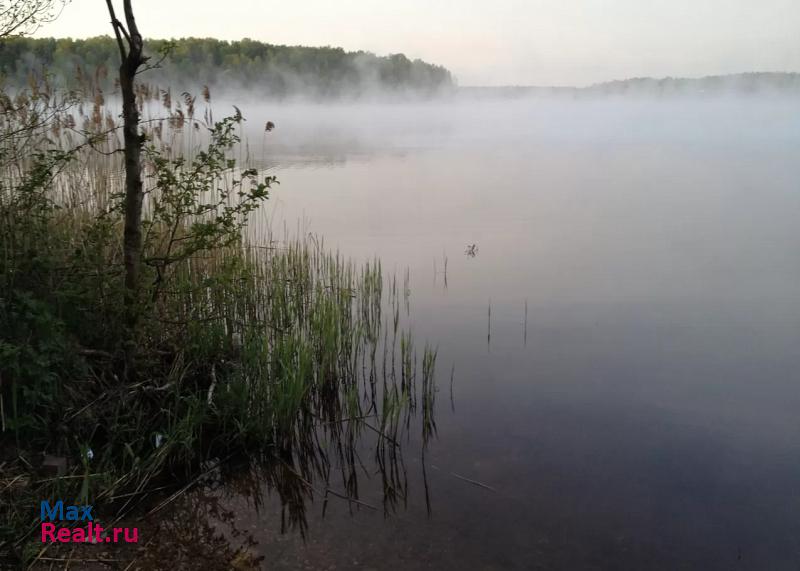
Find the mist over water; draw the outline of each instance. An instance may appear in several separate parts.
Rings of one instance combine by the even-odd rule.
[[[0,492],[0,562],[40,568],[351,570],[799,571],[800,565],[800,83],[799,0],[544,2],[375,3],[99,2],[0,0]],[[57,511],[62,503],[92,522],[87,529]]]
[[[793,99],[716,97],[668,99],[599,98],[577,101],[556,98],[460,99],[401,104],[243,103],[250,156],[282,182],[250,230],[254,237],[300,231],[323,235],[327,245],[357,259],[381,258],[385,271],[411,272],[413,334],[439,346],[438,440],[427,449],[433,513],[428,518],[420,487],[412,484],[408,509],[390,518],[330,506],[324,523],[312,513],[309,544],[301,550],[299,537],[266,539],[261,548],[281,567],[336,565],[378,568],[493,569],[796,569],[800,561],[800,462],[800,224],[800,115]],[[271,531],[270,510],[242,518],[249,525]],[[452,472],[486,484],[493,492],[452,477]],[[407,456],[412,467],[421,461],[413,443]],[[448,384],[451,364],[455,369],[452,410]],[[263,134],[265,120],[275,121],[276,131]],[[369,481],[361,494],[370,499]]]

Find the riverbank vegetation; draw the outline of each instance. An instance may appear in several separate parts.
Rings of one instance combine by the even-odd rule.
[[[321,239],[245,231],[255,211],[267,201],[278,180],[244,164],[240,112],[212,121],[209,89],[174,97],[138,84],[135,105],[141,119],[143,201],[139,268],[134,298],[125,278],[126,167],[120,121],[113,94],[107,96],[96,81],[100,67],[77,78],[72,91],[58,90],[48,78],[32,79],[27,88],[0,92],[0,523],[0,561],[29,561],[42,556],[42,544],[35,541],[39,500],[54,497],[90,505],[109,522],[130,512],[133,506],[156,495],[183,490],[210,467],[238,458],[281,466],[305,486],[319,486],[327,499],[331,457],[346,458],[354,472],[356,437],[365,430],[377,437],[375,459],[383,474],[387,507],[404,494],[396,449],[416,410],[420,411],[419,437],[426,441],[434,432],[436,349],[416,346],[402,320],[408,309],[408,287],[384,276],[379,260],[361,266],[325,248]],[[339,497],[358,504],[354,473]]]

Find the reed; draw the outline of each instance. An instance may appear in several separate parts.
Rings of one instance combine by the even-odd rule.
[[[395,276],[385,276],[379,260],[358,266],[314,237],[246,231],[249,209],[241,209],[244,182],[260,174],[241,166],[245,146],[237,138],[224,141],[224,165],[190,188],[186,203],[174,200],[183,170],[214,153],[213,119],[207,87],[200,99],[145,84],[138,88],[148,142],[145,259],[170,261],[146,266],[139,321],[136,382],[122,383],[122,264],[119,201],[122,172],[114,99],[104,95],[86,76],[86,93],[60,97],[45,85],[32,94],[0,97],[5,120],[0,137],[0,330],[0,437],[0,553],[17,560],[29,558],[36,501],[43,497],[72,497],[121,515],[170,482],[190,482],[210,463],[244,455],[282,466],[313,488],[315,478],[328,481],[332,463],[350,467],[344,497],[358,504],[354,451],[363,430],[376,434],[375,462],[384,479],[385,507],[403,499],[406,487],[398,443],[416,430],[412,420],[420,407],[419,437],[425,442],[435,434],[435,348],[426,344],[419,353],[405,322],[410,313],[410,274],[404,274],[401,288]],[[186,247],[199,227],[220,220],[220,213],[232,213],[224,238]],[[44,453],[61,461],[58,473],[48,476]],[[284,487],[289,502],[295,492]],[[302,516],[291,519],[302,527]]]

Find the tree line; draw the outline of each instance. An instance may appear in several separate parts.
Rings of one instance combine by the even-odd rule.
[[[406,93],[433,94],[453,87],[454,81],[450,72],[443,67],[418,60],[411,60],[402,54],[379,56],[365,51],[347,52],[341,48],[274,45],[249,39],[231,42],[209,38],[184,38],[176,40],[146,40],[150,64],[159,63],[156,68],[148,71],[147,81],[182,89],[205,85],[218,88],[231,87],[257,90],[260,96],[281,97],[299,95],[314,97],[358,96],[373,93]],[[84,39],[11,37],[5,39],[0,55],[0,72],[8,85],[28,85],[32,74],[38,77],[48,74],[65,87],[79,85],[83,76],[93,73],[107,90],[112,88],[118,65],[119,53],[114,39],[108,36]]]

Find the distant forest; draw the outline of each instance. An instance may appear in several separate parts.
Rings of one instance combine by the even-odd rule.
[[[697,78],[637,78],[607,82],[591,86],[585,90],[607,94],[636,94],[640,93],[661,94],[667,95],[688,93],[703,94],[736,93],[740,94],[772,92],[800,92],[800,74],[779,72],[752,72],[739,74],[708,76]]]
[[[145,50],[151,57],[150,64],[163,60],[158,68],[149,70],[142,80],[184,90],[208,84],[208,87],[256,90],[259,96],[280,97],[299,95],[318,98],[356,96],[374,93],[413,94],[432,95],[452,88],[454,83],[451,73],[443,67],[408,58],[401,54],[380,57],[368,52],[347,52],[340,48],[273,45],[248,39],[231,42],[208,38],[185,38],[176,40],[145,40]],[[85,78],[94,76],[104,89],[113,89],[120,55],[115,41],[109,35],[82,40],[16,37],[4,39],[0,53],[0,74],[8,85],[26,85],[32,73],[40,77],[46,73],[55,79],[58,84],[68,87],[82,85]]]
[[[464,96],[478,98],[548,96],[556,96],[578,98],[605,96],[645,96],[649,97],[692,96],[788,94],[794,96],[800,95],[800,74],[788,72],[750,72],[747,73],[689,78],[636,78],[599,83],[586,87],[499,86],[495,87],[463,87],[458,90]]]

